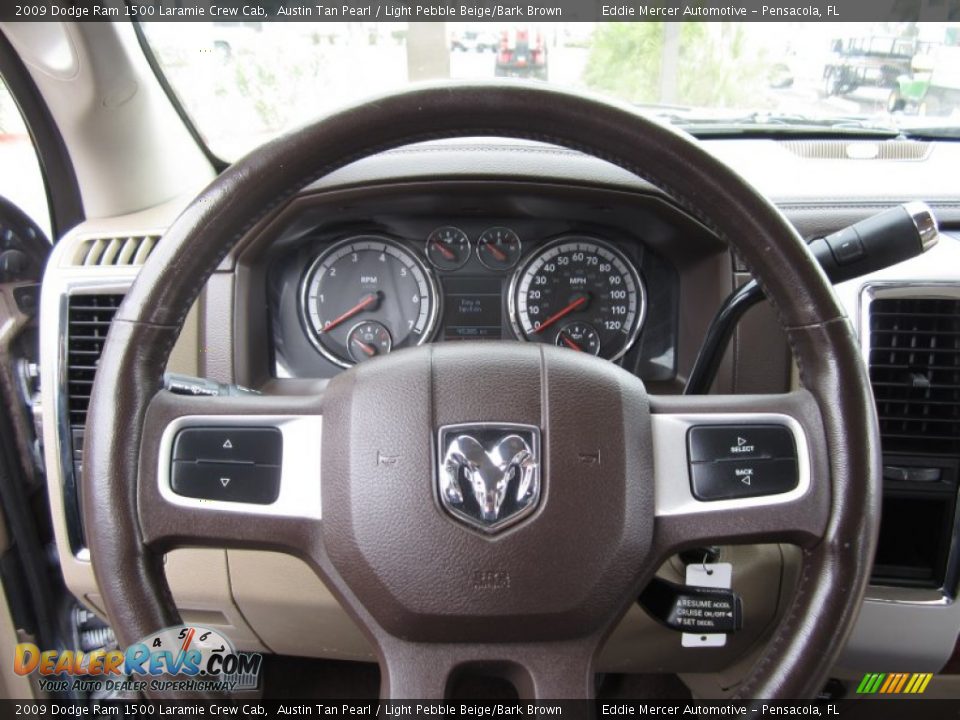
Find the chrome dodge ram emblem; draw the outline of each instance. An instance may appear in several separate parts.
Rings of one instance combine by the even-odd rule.
[[[540,433],[536,426],[505,424],[448,425],[439,430],[438,487],[440,503],[454,517],[488,533],[496,532],[530,514],[537,506],[540,496]]]

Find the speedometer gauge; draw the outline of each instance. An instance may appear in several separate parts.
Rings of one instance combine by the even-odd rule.
[[[347,239],[332,246],[316,258],[304,275],[301,291],[301,314],[308,337],[318,351],[337,365],[348,367],[356,362],[399,348],[418,345],[428,340],[436,324],[438,313],[438,296],[435,281],[417,257],[408,250],[390,239],[378,236],[360,236]]]
[[[537,251],[516,274],[512,280],[509,298],[511,321],[518,337],[535,342],[544,342],[595,354],[613,361],[622,357],[636,340],[646,312],[645,288],[637,270],[627,257],[606,242],[583,236],[568,236],[552,242]]]

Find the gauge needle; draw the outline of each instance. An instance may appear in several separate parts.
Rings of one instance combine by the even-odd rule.
[[[495,245],[491,243],[487,243],[486,247],[491,251],[498,260],[503,261],[507,260],[507,254]]]
[[[438,249],[445,258],[449,260],[453,260],[456,258],[456,254],[450,249],[440,240],[434,240],[434,247]]]
[[[359,303],[336,318],[326,323],[323,328],[322,332],[328,332],[339,325],[343,322],[373,305],[379,300],[379,293],[371,293],[363,298]]]
[[[354,337],[353,342],[358,345],[365,354],[372,357],[376,354],[376,348],[371,345],[360,340]]]
[[[582,295],[562,309],[545,320],[534,332],[539,333],[557,321],[561,319],[585,304],[588,300],[588,295]]]
[[[190,627],[180,649],[177,660],[176,665],[179,666],[186,652],[187,652],[195,634],[195,628]]]
[[[565,335],[566,334],[561,333],[560,338],[563,343],[568,347],[577,351],[583,352],[583,348],[582,348],[575,342]]]

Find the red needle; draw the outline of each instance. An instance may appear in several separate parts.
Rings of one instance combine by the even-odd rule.
[[[365,353],[369,356],[373,356],[376,354],[376,350],[373,346],[366,343],[354,337],[353,342],[357,344],[361,349]]]
[[[182,661],[184,655],[187,651],[190,645],[195,634],[195,628],[191,627],[188,631],[180,650],[178,656],[178,661]]]
[[[363,298],[359,303],[338,317],[331,321],[327,322],[321,332],[328,332],[343,322],[376,303],[378,299],[378,293],[371,293]]]
[[[551,316],[540,325],[534,332],[539,333],[557,321],[566,316],[580,307],[588,301],[588,297],[584,295],[573,301],[564,308]]]
[[[500,250],[496,245],[491,243],[487,243],[486,246],[495,256],[499,260],[504,262],[507,258],[507,254]]]
[[[569,338],[565,335],[561,333],[560,338],[565,345],[570,348],[583,353],[583,349],[575,342]]]
[[[434,247],[436,247],[447,260],[453,260],[456,258],[456,254],[446,246],[443,242],[439,240],[434,240]]]

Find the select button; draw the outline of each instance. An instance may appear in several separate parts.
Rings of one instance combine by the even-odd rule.
[[[179,495],[199,499],[260,504],[269,504],[275,502],[279,495],[281,470],[280,466],[247,464],[174,461],[171,482],[172,490]]]
[[[706,501],[764,496],[788,492],[798,486],[798,474],[797,461],[792,459],[764,459],[760,460],[731,460],[715,462],[690,464],[690,469],[693,494],[697,499]]]
[[[792,433],[788,427],[781,425],[728,425],[706,426],[693,426],[688,432],[688,447],[690,462],[694,463],[727,460],[740,460],[770,458],[796,458],[796,450]]]

